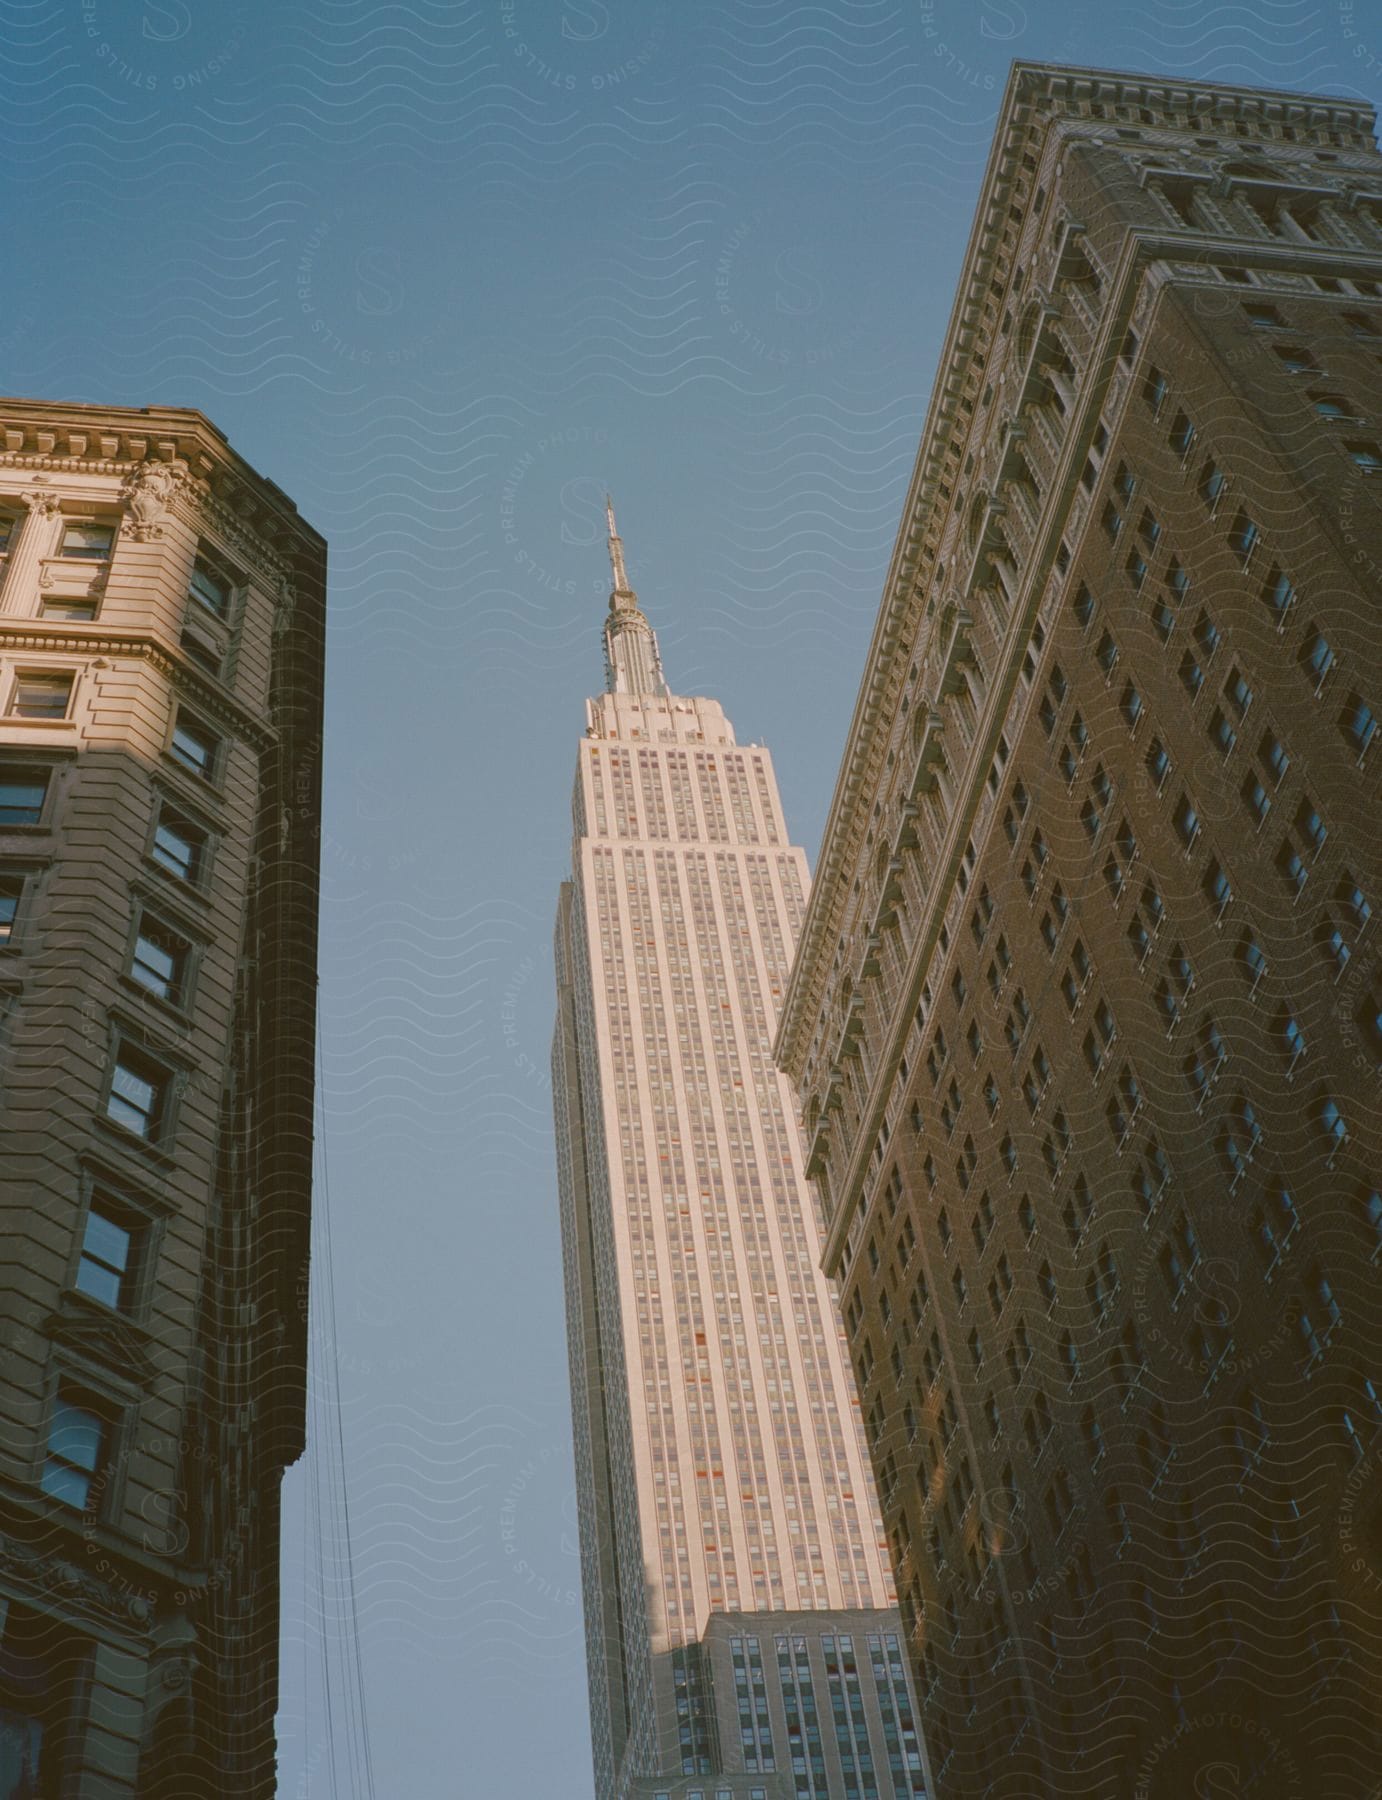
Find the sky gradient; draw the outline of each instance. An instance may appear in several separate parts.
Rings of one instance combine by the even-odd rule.
[[[553,1003],[550,939],[557,885],[570,861],[570,787],[584,696],[602,683],[599,633],[609,582],[601,496],[613,489],[632,580],[658,633],[672,689],[719,698],[744,741],[772,746],[791,834],[815,856],[1009,62],[1013,55],[1376,98],[1382,16],[1352,0],[1058,4],[1056,0],[677,0],[422,0],[0,0],[9,254],[0,343],[8,392],[51,399],[200,407],[330,540],[313,1448],[286,1485],[281,1792],[285,1800],[526,1795],[578,1800],[591,1793],[547,1059]],[[341,1578],[347,1500],[356,1576],[353,1618]],[[358,1669],[368,1701],[371,1790],[358,1707]]]

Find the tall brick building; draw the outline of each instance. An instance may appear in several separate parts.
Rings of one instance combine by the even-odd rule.
[[[1010,79],[828,824],[777,1046],[800,1097],[827,1224],[825,1270],[839,1282],[940,1800],[952,1795],[1373,1794],[1382,1571],[1378,1018],[1378,585],[1382,554],[1382,171],[1369,108],[1330,98],[1019,64]]]
[[[199,412],[2,402],[0,409],[0,1181],[5,1239],[0,1337],[0,1796],[98,1800],[274,1793],[279,1478],[303,1446],[325,547],[279,490],[247,468]]]

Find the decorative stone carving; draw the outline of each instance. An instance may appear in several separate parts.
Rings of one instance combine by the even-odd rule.
[[[20,497],[30,513],[41,518],[52,518],[61,512],[61,501],[56,491],[42,488],[34,488],[23,492]]]
[[[127,528],[135,541],[145,542],[161,538],[163,534],[163,518],[170,509],[175,495],[190,483],[190,469],[185,461],[176,458],[168,461],[149,460],[139,464],[125,485],[124,493],[127,501],[129,524]]]
[[[296,589],[293,583],[285,578],[280,578],[278,585],[272,629],[274,637],[279,637],[291,629],[296,603]]]
[[[127,1629],[145,1629],[152,1614],[149,1595],[132,1589],[124,1591],[57,1556],[45,1554],[13,1538],[0,1538],[0,1572],[32,1593],[54,1595],[62,1607],[95,1622],[112,1623]]]
[[[85,1303],[79,1294],[66,1295],[58,1310],[47,1317],[43,1327],[49,1336],[74,1348],[137,1384],[144,1385],[153,1378],[155,1371],[147,1349],[147,1335],[128,1321],[116,1316],[106,1317]]]

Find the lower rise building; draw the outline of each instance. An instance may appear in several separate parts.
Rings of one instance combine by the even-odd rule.
[[[4,1228],[0,1387],[0,1795],[6,1800],[175,1800],[220,1793],[268,1800],[275,1790],[280,1475],[303,1448],[312,1127],[325,546],[279,489],[247,467],[200,412],[5,401],[0,401],[0,1191]]]

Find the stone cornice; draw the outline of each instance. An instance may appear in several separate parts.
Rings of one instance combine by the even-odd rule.
[[[25,650],[91,657],[134,657],[148,662],[180,691],[194,699],[200,711],[212,717],[261,754],[278,742],[277,734],[258,717],[237,703],[223,687],[204,675],[191,663],[181,661],[150,632],[132,631],[117,633],[77,626],[65,629],[52,624],[0,616],[0,644]]]
[[[325,549],[320,535],[304,520],[286,494],[242,459],[207,417],[195,409],[101,407],[23,399],[0,399],[0,465],[68,472],[127,476],[144,461],[183,459],[198,482],[206,484],[202,502],[224,524],[232,524],[275,562],[296,549],[318,557]]]
[[[1058,118],[1068,104],[1082,108],[1071,122],[1093,123],[1083,109],[1091,104],[1131,106],[1161,113],[1169,130],[1209,114],[1218,119],[1249,118],[1321,129],[1371,133],[1376,118],[1372,107],[1339,99],[1225,84],[1152,80],[1130,74],[1019,62],[1012,69],[999,116],[919,448],[846,741],[842,766],[829,811],[803,929],[785,997],[774,1055],[798,1084],[828,981],[832,949],[842,929],[864,819],[858,804],[874,791],[892,719],[886,697],[898,684],[901,646],[910,650],[910,632],[922,598],[919,566],[924,538],[933,529],[937,541],[955,500],[937,495],[945,454],[968,426],[958,404],[978,349],[988,282],[1009,216],[1025,135],[1038,117]],[[1215,241],[1189,233],[1175,244],[1179,253],[1201,258]],[[1293,260],[1305,248],[1291,246]]]

